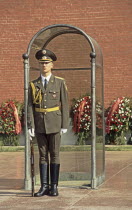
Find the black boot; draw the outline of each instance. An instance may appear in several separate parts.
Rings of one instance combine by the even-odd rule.
[[[59,174],[60,164],[50,164],[50,171],[51,181],[51,185],[50,194],[48,195],[53,196],[58,196],[58,189],[57,188],[58,184]]]
[[[47,164],[40,164],[40,176],[41,186],[40,190],[36,193],[33,195],[36,197],[45,196],[43,195],[48,195],[49,193],[49,165]]]

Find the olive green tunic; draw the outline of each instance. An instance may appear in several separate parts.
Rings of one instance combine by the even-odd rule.
[[[28,104],[28,125],[29,129],[31,127],[35,128],[35,132],[38,133],[43,133],[48,134],[60,132],[61,128],[67,128],[68,126],[69,113],[68,104],[68,97],[67,88],[65,82],[66,81],[62,78],[51,75],[51,77],[48,83],[46,90],[44,88],[40,77],[30,83],[29,91]]]

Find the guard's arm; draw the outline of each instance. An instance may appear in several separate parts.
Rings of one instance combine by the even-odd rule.
[[[28,100],[27,115],[27,121],[28,129],[32,129],[30,128],[34,129],[34,124],[33,109],[34,109],[33,105],[32,90],[31,85],[29,85],[28,92]]]
[[[62,80],[61,89],[60,98],[61,96],[61,105],[62,119],[62,123],[61,127],[62,129],[66,129],[68,128],[69,118],[69,112],[68,97],[68,92],[67,87],[64,80]]]

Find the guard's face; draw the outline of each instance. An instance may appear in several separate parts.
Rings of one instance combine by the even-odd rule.
[[[49,74],[50,74],[53,67],[53,62],[50,62],[46,61],[44,62],[40,62],[40,70],[42,75]]]

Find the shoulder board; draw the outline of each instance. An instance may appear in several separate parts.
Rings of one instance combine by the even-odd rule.
[[[31,83],[35,84],[40,83],[40,78],[38,78],[30,82]]]
[[[64,80],[64,78],[56,76],[54,77],[62,80]]]

